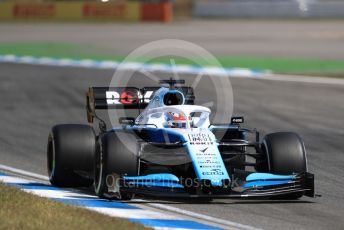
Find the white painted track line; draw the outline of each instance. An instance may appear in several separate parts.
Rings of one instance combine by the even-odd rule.
[[[196,218],[206,220],[211,222],[235,227],[240,229],[251,230],[256,230],[260,229],[252,226],[246,225],[231,221],[221,219],[202,214],[193,212],[166,205],[162,204],[153,203],[149,204],[146,204],[160,209],[169,211]]]
[[[50,179],[46,176],[30,172],[23,170],[8,166],[0,164],[0,170],[8,171],[14,173],[19,174],[25,176],[31,177],[36,179],[48,181]]]

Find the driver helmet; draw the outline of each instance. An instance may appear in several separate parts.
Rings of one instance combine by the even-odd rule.
[[[186,117],[182,114],[180,113],[176,113],[168,112],[166,115],[166,120],[169,128],[186,128],[187,124],[186,126],[187,121]]]

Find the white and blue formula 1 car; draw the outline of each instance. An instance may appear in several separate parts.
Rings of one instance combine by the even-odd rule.
[[[261,142],[258,131],[240,127],[244,117],[233,117],[230,124],[210,124],[209,116],[211,112],[209,108],[195,105],[193,88],[181,86],[185,81],[169,79],[161,81],[170,87],[148,87],[141,89],[133,87],[90,87],[86,95],[87,101],[87,118],[90,123],[98,119],[100,132],[96,134],[93,128],[87,125],[67,124],[57,125],[53,127],[49,136],[47,152],[49,178],[52,185],[62,187],[81,187],[94,186],[95,193],[100,197],[110,199],[130,199],[135,194],[158,197],[256,198],[297,199],[304,195],[314,198],[314,175],[307,171],[307,160],[304,144],[299,135],[290,132],[268,133]],[[138,109],[140,115],[136,118],[126,117],[119,117],[120,127],[107,129],[104,121],[95,114],[97,109]]]

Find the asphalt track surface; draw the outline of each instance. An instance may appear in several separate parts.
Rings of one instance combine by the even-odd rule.
[[[294,57],[328,59],[344,59],[344,22],[339,20],[217,20],[190,20],[186,21],[179,21],[168,24],[154,23],[41,23],[0,23],[0,43],[11,43],[15,42],[32,43],[51,42],[79,44],[87,45],[87,51],[103,54],[127,56],[134,49],[154,40],[175,38],[190,41],[203,47],[215,55],[236,56],[281,57]]]
[[[167,204],[183,209],[266,229],[341,229],[344,223],[344,187],[342,180],[344,173],[344,149],[343,145],[344,133],[344,85],[302,83],[235,78],[231,80],[234,92],[234,110],[236,115],[245,115],[246,122],[245,126],[258,128],[263,135],[270,132],[281,131],[285,130],[298,132],[303,136],[308,153],[309,171],[315,173],[316,179],[316,193],[321,194],[321,198],[312,199],[304,198],[298,201],[268,201],[230,200],[218,199],[208,203],[189,200],[175,201],[149,201]],[[26,65],[21,64],[0,64],[0,97],[1,101],[0,118],[0,163],[33,172],[46,175],[46,141],[51,126],[60,123],[86,123],[84,93],[89,86],[107,86],[113,74],[113,70],[102,70],[79,68],[72,68]],[[207,79],[199,81],[198,90],[204,92],[198,95],[198,102],[207,101],[214,92]],[[134,79],[136,86],[153,84],[150,80],[138,74]],[[195,76],[183,76],[189,84]],[[160,75],[165,78],[170,76]]]

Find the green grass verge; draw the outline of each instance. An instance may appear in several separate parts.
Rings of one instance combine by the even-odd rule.
[[[82,208],[64,204],[30,194],[22,191],[16,188],[6,186],[0,183],[0,229],[33,229],[38,230],[81,229],[90,229],[94,230],[101,229],[130,229],[139,230],[148,229],[141,225],[130,222],[126,220],[111,217]]]
[[[256,69],[267,69],[277,73],[300,74],[332,75],[344,76],[344,60],[328,60],[312,59],[290,58],[278,58],[256,57],[232,56],[218,56],[217,58],[224,68],[238,67]],[[58,58],[90,59],[101,60],[109,60],[122,61],[125,57],[105,54],[101,50],[107,50],[103,47],[96,47],[91,45],[83,44],[57,43],[4,43],[0,45],[0,54],[4,54],[27,55],[39,57],[44,56]],[[198,62],[197,60],[192,61],[184,58],[175,58],[175,62],[178,64],[194,64]],[[166,58],[160,58],[148,62],[153,63],[165,63],[169,64],[170,60]],[[146,61],[143,56],[139,61]]]

